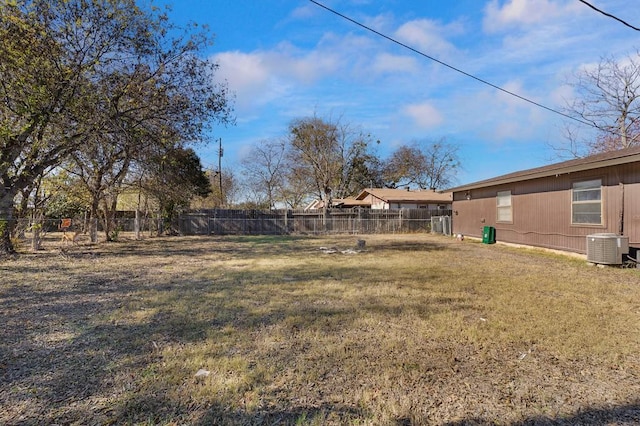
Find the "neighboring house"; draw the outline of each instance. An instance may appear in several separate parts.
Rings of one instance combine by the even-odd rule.
[[[313,200],[307,205],[304,208],[305,211],[314,210],[316,210],[324,208],[324,200],[316,199],[314,200]]]
[[[495,240],[582,253],[586,253],[586,235],[598,233],[612,233],[627,236],[633,254],[640,246],[640,150],[639,146],[513,173],[453,188],[453,233],[481,238],[484,225],[495,227]]]
[[[331,208],[353,208],[357,207],[366,208],[370,208],[371,206],[370,202],[361,200],[357,200],[352,197],[348,197],[343,199],[333,199],[331,202]],[[318,210],[323,209],[325,204],[324,200],[317,199],[310,202],[310,203],[303,209],[307,211],[312,210]]]
[[[368,202],[372,209],[395,209],[406,208],[411,209],[422,208],[432,210],[450,210],[452,202],[452,193],[448,192],[444,193],[433,190],[414,190],[414,191],[398,189],[374,188],[367,188],[354,198],[357,200]]]
[[[348,197],[343,199],[336,199],[332,200],[332,207],[343,208],[353,208],[357,207],[364,208],[371,208],[371,202],[368,200],[358,200],[353,197]]]

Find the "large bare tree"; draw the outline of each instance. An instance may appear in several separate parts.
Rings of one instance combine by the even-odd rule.
[[[568,143],[558,146],[559,150],[575,157],[601,152],[626,148],[640,143],[640,52],[636,52],[618,60],[610,56],[602,57],[597,65],[583,68],[575,74],[570,84],[574,90],[574,98],[567,102],[566,112],[581,121],[589,123],[597,130],[596,136],[588,135],[589,139],[584,139],[573,125],[567,125],[565,135]]]
[[[362,188],[357,186],[363,180],[369,180],[360,176],[367,168],[363,166],[370,160],[376,158],[370,153],[372,137],[351,125],[340,120],[334,120],[323,119],[315,116],[295,120],[290,124],[288,157],[290,166],[289,181],[293,178],[307,180],[312,183],[314,195],[325,201],[325,207],[330,206],[332,198],[342,198],[356,193]]]
[[[443,138],[434,142],[426,141],[416,142],[398,147],[391,155],[384,168],[383,175],[386,186],[392,188],[415,186],[421,189],[442,189],[453,184],[461,164],[458,153],[459,147]]]
[[[265,204],[270,209],[275,209],[276,203],[284,201],[283,196],[283,191],[285,183],[286,163],[286,142],[281,139],[266,139],[259,142],[252,147],[247,155],[241,160],[242,170],[247,188],[253,195],[255,205]]]

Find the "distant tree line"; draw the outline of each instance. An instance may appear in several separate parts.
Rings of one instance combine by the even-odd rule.
[[[443,139],[432,141],[416,141],[397,147],[388,158],[382,158],[376,153],[380,142],[354,125],[343,121],[314,116],[292,120],[285,137],[262,140],[255,144],[242,161],[242,173],[249,200],[254,206],[271,209],[278,207],[299,208],[311,198],[324,200],[326,206],[332,200],[356,195],[365,188],[380,187],[388,188],[443,189],[452,184],[461,165],[458,146]]]

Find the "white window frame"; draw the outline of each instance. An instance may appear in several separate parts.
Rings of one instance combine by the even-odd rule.
[[[603,222],[603,206],[602,179],[599,178],[573,182],[571,193],[571,224],[583,226],[602,226]],[[576,221],[576,208],[583,208],[587,206],[598,206],[599,222],[589,221]],[[582,211],[578,213],[583,216],[591,214],[595,216],[595,212]]]
[[[506,223],[513,223],[512,194],[511,190],[506,191],[498,191],[496,197],[496,221]]]

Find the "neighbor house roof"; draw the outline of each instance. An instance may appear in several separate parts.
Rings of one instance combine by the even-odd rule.
[[[353,197],[349,197],[341,199],[331,199],[331,206],[334,207],[348,208],[355,207],[371,207],[371,202],[367,200],[358,200]],[[311,210],[320,209],[324,208],[325,202],[322,200],[317,199],[310,202],[303,210]]]
[[[640,162],[640,146],[635,146],[630,148],[602,153],[582,158],[570,160],[545,166],[512,173],[464,185],[449,189],[448,191],[455,192],[465,191],[474,189],[529,180],[594,169],[637,162]]]
[[[353,197],[349,197],[341,199],[332,199],[332,206],[341,207],[371,207],[371,202],[367,200],[359,200]]]
[[[452,192],[446,192],[444,193],[431,190],[425,190],[411,191],[400,189],[374,188],[368,188],[363,190],[360,194],[356,196],[356,200],[363,200],[369,195],[389,203],[390,202],[409,202],[426,203],[430,202],[435,203],[448,203],[452,202]]]

